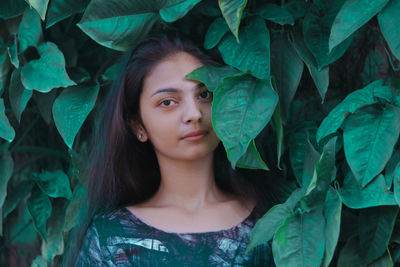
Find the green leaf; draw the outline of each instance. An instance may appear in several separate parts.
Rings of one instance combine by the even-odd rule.
[[[293,37],[294,38],[293,43],[295,49],[300,58],[304,61],[316,86],[321,97],[322,101],[324,101],[325,95],[329,85],[329,66],[323,68],[319,71],[317,67],[317,64],[315,59],[311,52],[310,52],[306,46],[301,30],[297,29]]]
[[[341,250],[339,254],[339,256],[337,266],[344,267],[365,266],[366,266],[365,262],[363,260],[364,255],[362,254],[361,253],[359,236],[355,235],[350,238],[349,239]]]
[[[6,86],[7,80],[8,80],[8,76],[10,69],[10,61],[8,56],[7,55],[7,50],[4,49],[2,53],[0,53],[0,97],[2,94],[3,90]],[[0,50],[1,52],[1,48]]]
[[[383,108],[378,108],[374,106],[366,106],[347,118],[344,124],[343,131],[344,150],[347,161],[358,182],[364,187],[377,175],[382,171],[390,158],[400,133],[400,111],[393,105],[388,104]]]
[[[325,249],[323,261],[321,265],[323,267],[328,267],[334,255],[335,249],[338,242],[339,237],[341,220],[342,202],[339,195],[337,191],[330,187],[326,196],[323,213],[326,221],[324,234],[325,238]]]
[[[400,207],[400,162],[398,162],[394,170],[393,176],[394,188],[394,196],[397,203]]]
[[[8,46],[7,49],[10,60],[12,64],[15,68],[19,68],[19,63],[18,52],[17,41],[15,36],[15,41]]]
[[[396,150],[395,150],[392,155],[385,167],[385,181],[387,185],[388,190],[390,190],[393,183],[394,173],[395,175],[395,169],[398,162],[400,162],[400,151]]]
[[[279,94],[279,99],[282,117],[283,121],[287,121],[290,104],[294,97],[302,76],[304,65],[300,58],[298,56],[293,47],[290,43],[286,35],[282,34],[278,34],[271,42],[271,74],[275,79],[277,90]]]
[[[41,21],[39,15],[34,9],[28,8],[24,13],[22,20],[19,26],[18,32],[18,36],[19,48],[21,53],[25,51],[29,46],[37,47],[43,38],[42,31]]]
[[[301,182],[299,182],[303,189],[305,193],[306,191],[314,177],[315,169],[316,164],[318,163],[321,157],[321,155],[316,151],[314,147],[310,142],[309,138],[307,138],[305,144],[305,150],[302,155],[303,155],[302,165],[302,171]]]
[[[239,41],[239,27],[243,11],[247,3],[247,0],[218,0],[219,6],[221,10],[222,14],[226,21],[231,31],[234,35],[238,43]]]
[[[339,190],[343,203],[348,207],[354,209],[360,209],[370,207],[388,205],[396,205],[393,192],[389,191],[386,186],[384,178],[382,174],[378,176],[365,187],[363,188],[359,185],[351,172],[349,172],[346,176],[344,180],[343,187]]]
[[[47,241],[42,242],[41,249],[42,256],[46,258],[48,262],[53,262],[54,257],[58,255],[62,255],[64,251],[64,241],[63,237],[64,219],[65,212],[64,208],[57,208],[53,210],[52,214],[48,222]]]
[[[277,94],[273,90],[269,81],[263,80],[255,81],[249,74],[241,74],[237,76],[225,78],[220,86],[214,93],[214,97],[212,107],[212,120],[214,127],[216,133],[223,143],[232,166],[235,167],[237,162],[246,151],[252,139],[254,139],[267,124],[270,120],[278,100]]]
[[[278,102],[272,117],[272,121],[275,131],[277,138],[277,166],[280,170],[281,169],[280,165],[280,161],[284,150],[283,145],[284,145],[283,141],[284,137],[283,131],[283,127],[281,115],[280,103]],[[274,85],[274,88],[276,92],[276,85]],[[273,79],[273,83],[275,83]]]
[[[30,181],[24,181],[17,185],[18,190],[14,191],[14,193],[9,195],[8,196],[5,202],[3,207],[4,209],[4,213],[3,215],[5,219],[17,206],[20,201],[21,200],[30,192],[34,184]]]
[[[32,261],[31,266],[32,267],[48,267],[48,263],[46,259],[42,256],[38,256]]]
[[[323,151],[318,162],[315,166],[315,169],[313,177],[307,187],[306,195],[301,201],[301,203],[303,210],[308,211],[319,207],[324,204],[325,200],[329,187],[330,183],[335,179],[336,170],[335,165],[335,151],[336,137],[334,137],[324,146]],[[303,180],[303,186],[307,186],[305,185]]]
[[[44,240],[47,240],[46,222],[49,217],[51,213],[52,207],[51,203],[47,195],[43,193],[37,186],[34,186],[30,197],[27,203],[28,210],[32,218],[34,226],[37,232],[41,235]]]
[[[276,233],[273,240],[272,247],[275,262],[277,266],[318,266],[321,264],[324,253],[325,243],[324,233],[325,223],[321,208],[313,210],[311,213],[294,214],[288,217]]]
[[[10,124],[5,112],[4,100],[1,97],[0,99],[0,137],[8,141],[8,142],[12,142],[15,136],[15,132],[13,128]]]
[[[1,154],[0,161],[0,207],[2,207],[6,198],[7,194],[7,185],[13,173],[14,163],[13,159],[10,154],[8,150],[6,150]],[[0,214],[1,218],[2,217],[4,215]]]
[[[269,78],[270,74],[270,47],[269,32],[263,19],[256,17],[249,22],[246,26],[242,28],[239,35],[240,43],[237,43],[233,35],[229,35],[224,38],[218,46],[218,48],[225,62],[226,63],[244,72],[250,71],[256,78],[263,79]]]
[[[64,141],[68,147],[72,149],[74,139],[80,128],[93,108],[96,101],[99,90],[99,84],[93,85],[80,85],[64,89],[54,102],[52,111],[55,124]]]
[[[61,170],[54,171],[56,172],[51,172],[45,171],[39,174],[33,173],[37,184],[42,191],[50,197],[55,198],[59,197],[63,197],[69,199],[73,196],[70,188],[70,184],[68,176]]]
[[[35,9],[40,16],[43,21],[45,20],[47,9],[49,2],[49,0],[27,0],[31,6]]]
[[[229,28],[225,21],[222,17],[218,17],[218,18],[214,20],[207,30],[204,42],[204,48],[206,49],[210,49],[216,46],[221,40],[224,36],[229,30]]]
[[[169,22],[173,22],[183,17],[197,4],[202,0],[185,0],[183,1],[179,0],[177,1],[173,1],[174,3],[173,4],[169,3],[168,7],[162,8],[159,12],[160,16],[164,21]]]
[[[355,91],[346,96],[344,100],[334,108],[322,122],[320,126],[317,131],[317,136],[316,138],[318,143],[325,137],[335,132],[342,124],[344,120],[349,114],[354,113],[358,109],[364,106],[372,104],[377,102],[376,98],[379,92],[390,91],[388,87],[384,86],[382,80],[377,80],[363,88]]]
[[[266,4],[261,5],[256,12],[259,15],[266,19],[281,25],[285,25],[288,24],[293,26],[294,24],[294,19],[292,15],[285,7],[286,6],[279,6],[275,4],[270,3],[266,3]]]
[[[385,39],[391,51],[395,56],[400,61],[400,28],[397,26],[400,25],[400,16],[397,15],[400,9],[400,0],[391,0],[382,10],[378,15],[378,20],[381,32]]]
[[[389,0],[377,0],[373,1],[367,0],[346,0],[337,15],[332,26],[329,39],[329,50],[331,50],[346,39],[358,29],[371,19],[374,16],[387,4]]]
[[[389,250],[385,250],[387,251],[378,259],[370,264],[368,264],[368,267],[392,267],[394,266],[391,255],[389,254]]]
[[[25,8],[27,5],[25,1],[26,0],[15,0],[11,1],[0,1],[0,18],[7,20],[8,19],[19,16],[20,15],[24,12]]]
[[[311,51],[315,58],[317,63],[317,67],[319,71],[326,66],[340,58],[345,52],[351,43],[354,36],[349,36],[346,40],[336,47],[331,52],[329,49],[329,35],[334,19],[344,1],[345,0],[334,0],[332,1],[317,1],[310,7],[305,17],[304,16],[303,28],[304,40],[309,50]]]
[[[83,208],[86,204],[87,199],[85,198],[86,194],[86,191],[84,187],[79,184],[74,188],[74,189],[72,197],[67,207],[65,214],[65,218],[64,231],[66,232],[70,231],[73,227],[79,224],[81,218],[83,218],[85,209]]]
[[[302,191],[299,189],[295,189],[285,203],[276,205],[269,210],[263,217],[258,220],[253,229],[251,233],[250,241],[248,245],[245,253],[246,255],[257,246],[267,242],[273,237],[275,233],[283,224],[287,217],[291,215],[296,204],[302,196]]]
[[[199,81],[205,84],[205,85],[209,91],[214,92],[221,83],[227,77],[233,76],[241,72],[229,66],[225,66],[219,67],[205,65],[196,69],[190,73],[185,76],[186,78],[194,80]]]
[[[15,69],[11,76],[11,77],[9,89],[9,98],[12,110],[18,121],[20,122],[21,115],[30,99],[32,95],[32,90],[26,90],[23,85],[21,81],[21,78],[20,69]]]
[[[56,96],[57,90],[53,90],[48,93],[46,93],[34,92],[33,98],[40,113],[42,117],[47,124],[50,124],[52,121],[52,106],[54,102]]]
[[[366,262],[369,263],[377,259],[384,254],[387,249],[396,219],[400,207],[392,206],[384,206],[380,207],[377,207],[360,210],[359,221],[359,225],[360,247],[361,251],[364,256]]]
[[[123,51],[127,50],[144,37],[150,31],[153,26],[159,19],[158,11],[169,5],[165,5],[166,1],[158,0],[150,0],[146,1],[136,0],[92,0],[87,7],[81,21],[76,25],[91,38],[100,44],[107,47],[118,50]]]
[[[243,168],[254,169],[258,169],[269,170],[268,166],[266,164],[261,157],[256,147],[254,139],[250,142],[250,143],[245,153],[238,161],[236,165],[238,167]]]
[[[302,0],[293,0],[289,2],[284,4],[283,7],[291,13],[294,19],[296,19],[304,17],[308,8],[308,4],[306,1]]]
[[[41,58],[28,62],[21,70],[21,81],[25,88],[31,90],[36,90],[40,92],[48,92],[57,87],[65,87],[75,85],[75,82],[71,80],[66,72],[64,56],[54,43],[49,42],[39,45],[38,50]]]
[[[46,28],[48,28],[52,26],[58,22],[63,20],[69,17],[74,14],[83,12],[90,1],[91,0],[51,0],[49,5],[48,8],[46,19]]]

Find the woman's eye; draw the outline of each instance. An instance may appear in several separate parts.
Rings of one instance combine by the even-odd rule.
[[[212,98],[213,94],[212,96],[212,92],[211,92],[207,90],[208,91],[204,91],[199,94],[200,98],[207,99],[208,99]]]
[[[174,101],[170,99],[165,99],[167,100],[162,100],[164,101],[160,102],[160,106],[167,107],[169,107],[173,105]]]

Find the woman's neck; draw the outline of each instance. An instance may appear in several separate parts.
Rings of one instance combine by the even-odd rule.
[[[163,157],[158,157],[161,175],[161,181],[159,189],[154,196],[150,199],[148,204],[159,207],[172,206],[183,208],[190,212],[195,212],[202,208],[210,204],[214,204],[217,202],[225,201],[229,200],[229,196],[221,191],[217,186],[215,182],[213,164],[213,155],[210,155],[200,160],[192,161],[179,161]]]

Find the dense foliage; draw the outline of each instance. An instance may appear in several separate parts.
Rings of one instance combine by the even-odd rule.
[[[0,187],[0,265],[25,266],[39,266],[58,265],[65,249],[65,238],[78,221],[85,194],[83,169],[87,164],[87,144],[93,122],[93,113],[118,73],[117,59],[121,52],[129,49],[150,32],[173,29],[190,35],[207,49],[224,60],[226,67],[202,67],[189,74],[190,78],[204,82],[214,94],[212,119],[216,131],[223,143],[232,166],[267,170],[266,179],[295,184],[296,189],[288,185],[289,197],[271,209],[257,224],[253,232],[248,250],[272,238],[273,255],[277,266],[390,266],[400,262],[400,223],[398,217],[400,201],[400,153],[399,149],[400,113],[400,0],[164,0],[1,0],[0,5]]]

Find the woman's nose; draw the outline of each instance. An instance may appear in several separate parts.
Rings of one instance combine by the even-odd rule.
[[[185,123],[197,122],[198,121],[202,118],[202,114],[199,103],[196,102],[198,101],[192,100],[188,101],[187,100],[185,111],[184,109],[183,119]]]

